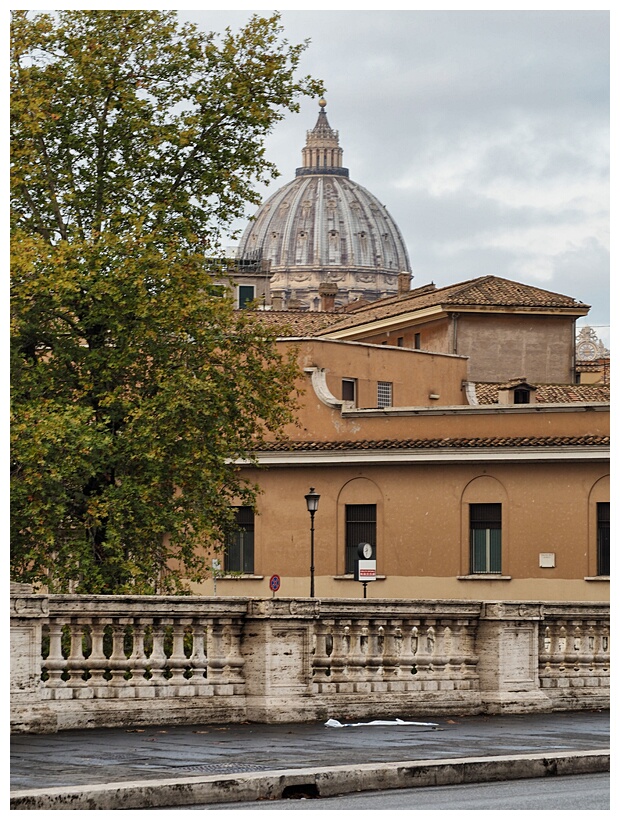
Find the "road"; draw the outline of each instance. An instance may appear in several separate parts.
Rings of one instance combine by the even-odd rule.
[[[322,799],[293,799],[287,800],[173,807],[177,810],[337,810],[455,810],[581,810],[586,811],[610,809],[610,773],[580,775],[455,786],[407,789],[376,792],[359,793]]]

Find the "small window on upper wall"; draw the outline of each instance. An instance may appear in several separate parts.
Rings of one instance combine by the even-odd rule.
[[[414,349],[419,350],[421,349],[421,334],[419,333],[415,333],[414,336]]]
[[[354,379],[344,378],[346,379],[342,379],[342,400],[355,403],[356,401],[356,380]]]
[[[530,404],[530,390],[526,388],[519,388],[514,390],[514,404]]]
[[[386,382],[378,382],[377,391],[377,408],[384,408],[392,406],[392,383]]]
[[[404,345],[404,337],[398,337],[397,340],[397,346],[399,347],[403,347]]]

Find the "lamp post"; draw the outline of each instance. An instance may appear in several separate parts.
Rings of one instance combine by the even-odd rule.
[[[314,516],[318,508],[320,496],[312,486],[307,494],[305,496],[308,512],[310,513],[311,521],[310,535],[311,537],[311,554],[310,577],[310,597],[314,597]]]

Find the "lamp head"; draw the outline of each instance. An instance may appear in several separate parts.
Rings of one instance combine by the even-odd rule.
[[[311,487],[309,493],[305,495],[306,502],[308,511],[311,513],[317,512],[320,496],[313,487]]]

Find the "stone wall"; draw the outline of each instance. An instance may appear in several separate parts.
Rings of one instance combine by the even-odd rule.
[[[26,588],[11,588],[11,726],[13,732],[50,732],[74,728],[253,721],[277,722],[394,717],[607,708],[609,704],[609,605],[596,603],[482,602],[447,600],[414,600],[121,596],[31,595]]]

